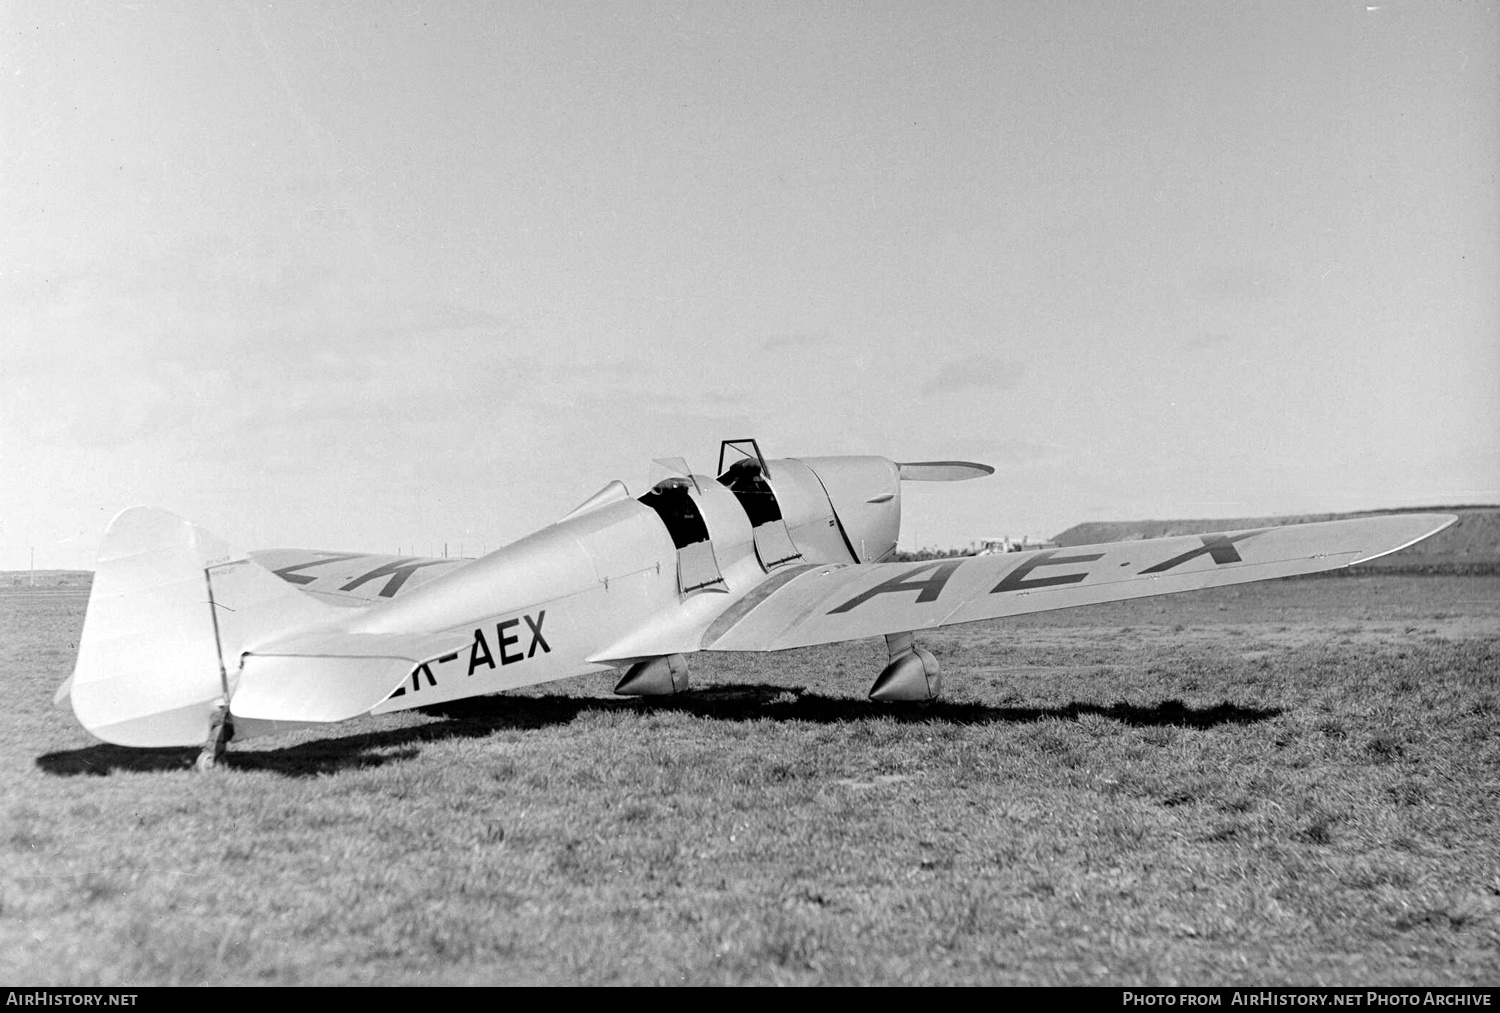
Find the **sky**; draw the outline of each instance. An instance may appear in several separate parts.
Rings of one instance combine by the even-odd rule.
[[[9,3],[0,16],[0,568],[88,568],[109,518],[140,502],[173,510],[241,546],[478,554],[552,522],[615,477],[642,494],[653,458],[680,456],[711,473],[720,439],[756,437],[767,457],[875,453],[897,460],[972,459],[998,468],[984,481],[905,486],[902,547],[963,545],[982,537],[1054,534],[1081,520],[1244,516],[1500,501],[1500,14],[1495,3],[1448,2],[512,3]]]

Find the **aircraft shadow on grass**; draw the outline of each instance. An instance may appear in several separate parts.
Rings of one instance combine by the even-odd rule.
[[[1247,707],[1226,702],[1199,708],[1174,699],[1152,704],[1074,702],[1054,707],[1003,706],[941,701],[921,705],[881,707],[860,699],[830,696],[781,685],[718,686],[666,699],[623,699],[551,695],[482,697],[422,708],[422,713],[445,720],[417,726],[327,738],[279,748],[231,747],[220,764],[236,770],[264,770],[292,778],[327,774],[343,770],[368,769],[417,757],[423,743],[488,736],[503,730],[531,730],[567,724],[586,714],[627,710],[683,713],[720,721],[772,720],[836,724],[883,719],[922,724],[1027,724],[1050,718],[1072,720],[1091,714],[1136,727],[1180,727],[1200,729],[1257,723],[1282,714],[1281,709]],[[41,771],[57,776],[107,776],[114,773],[168,771],[192,768],[197,749],[137,749],[103,744],[45,754],[35,760]]]

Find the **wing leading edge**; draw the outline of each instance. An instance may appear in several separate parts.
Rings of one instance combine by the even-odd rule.
[[[725,613],[705,631],[700,649],[720,651],[774,651],[1030,613],[1337,569],[1397,551],[1447,528],[1458,518],[1441,514],[1406,514],[1237,531],[922,562],[803,567],[767,582]]]

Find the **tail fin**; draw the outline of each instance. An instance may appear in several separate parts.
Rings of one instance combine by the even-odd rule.
[[[195,745],[205,741],[213,712],[232,696],[239,674],[241,654],[250,641],[329,621],[344,611],[307,596],[210,533],[169,512],[139,507],[125,510],[112,521],[103,540],[73,674],[58,690],[57,702],[69,701],[82,726],[104,741],[131,746]]]

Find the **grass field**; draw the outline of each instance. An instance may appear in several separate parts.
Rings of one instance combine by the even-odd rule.
[[[189,752],[138,752],[97,744],[49,700],[71,665],[85,600],[74,588],[0,593],[0,668],[8,696],[0,722],[0,980],[9,984],[452,983],[1500,984],[1500,577],[1382,576],[1272,582],[961,627],[920,639],[945,664],[945,701],[913,711],[874,706],[863,695],[885,659],[880,640],[777,656],[695,657],[695,694],[661,706],[616,700],[602,676],[427,714],[405,714],[235,745],[219,769],[195,776]]]

